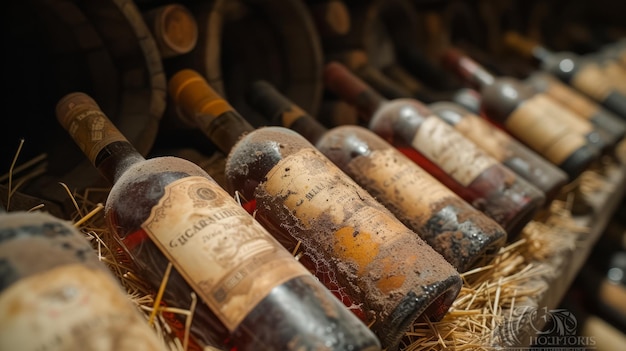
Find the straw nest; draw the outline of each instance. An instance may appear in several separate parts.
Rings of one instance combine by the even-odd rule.
[[[503,345],[517,342],[518,334],[523,328],[525,315],[518,312],[536,306],[537,297],[546,294],[550,280],[555,273],[551,266],[543,263],[565,251],[573,251],[589,233],[589,228],[577,222],[571,212],[572,207],[587,195],[607,187],[604,170],[616,161],[611,158],[602,160],[594,167],[586,171],[573,183],[564,188],[560,197],[526,226],[518,240],[501,249],[482,266],[462,274],[464,285],[448,314],[439,322],[418,321],[407,331],[400,348],[407,351],[424,350],[482,350],[492,349],[494,345]],[[188,332],[194,306],[163,307],[160,301],[161,292],[153,295],[132,267],[122,264],[116,257],[119,247],[116,241],[112,239],[104,224],[103,204],[91,199],[107,197],[108,189],[88,189],[82,193],[73,192],[62,183],[75,205],[74,223],[92,243],[99,257],[111,270],[128,293],[129,299],[133,301],[170,351],[188,351]],[[3,179],[8,180],[10,192],[17,190],[20,184],[10,174]],[[178,330],[172,328],[175,314],[186,317],[186,325],[178,325]],[[163,287],[167,279],[167,272],[163,279]],[[17,168],[11,167],[11,172],[16,172]],[[31,210],[40,210],[39,206]]]

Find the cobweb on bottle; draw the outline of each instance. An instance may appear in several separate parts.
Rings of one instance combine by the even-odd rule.
[[[322,284],[352,312],[365,323],[368,323],[367,315],[363,309],[363,304],[355,302],[354,298],[349,294],[345,284],[341,284],[337,278],[336,271],[332,269],[328,261],[314,257],[320,255],[314,255],[302,249],[295,254],[296,259],[308,269]]]

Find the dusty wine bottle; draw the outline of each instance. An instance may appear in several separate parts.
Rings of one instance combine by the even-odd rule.
[[[575,89],[562,82],[549,73],[542,71],[536,71],[527,77],[524,82],[534,88],[537,92],[544,93],[573,111],[576,111],[579,116],[588,120],[598,128],[608,135],[606,139],[610,148],[613,148],[617,143],[623,139],[626,133],[626,122],[612,112],[608,110]]]
[[[418,319],[441,320],[460,291],[461,283],[459,274],[448,262],[401,222],[388,210],[332,163],[301,135],[287,128],[270,126],[255,130],[241,139],[228,156],[226,169],[231,191],[240,191],[245,198],[256,201],[256,218],[268,225],[283,231],[285,238],[291,239],[290,247],[301,242],[312,261],[329,267],[346,293],[366,312],[365,321],[381,340],[384,349],[394,348],[411,324]]]
[[[533,88],[512,77],[494,76],[470,58],[456,50],[450,49],[442,56],[443,61],[463,79],[477,88],[481,94],[481,110],[484,115],[548,160],[558,166],[568,174],[571,180],[576,179],[595,159],[599,158],[600,150],[596,141],[601,140],[600,136],[595,133],[589,132],[585,136],[581,130],[573,129],[570,123],[578,118],[569,118],[565,122],[558,117],[573,115],[544,94],[536,94]],[[589,131],[589,126],[583,126],[583,131]],[[575,125],[581,126],[579,122]]]
[[[507,32],[504,38],[504,42],[507,46],[528,58],[534,60],[544,70],[551,73],[563,81],[569,84],[593,99],[609,110],[626,119],[626,96],[617,89],[611,85],[610,79],[606,77],[598,63],[589,60],[585,60],[574,53],[565,51],[561,52],[553,52],[546,47],[540,44],[522,36],[518,33],[514,32]]]
[[[490,155],[546,194],[546,204],[550,203],[558,194],[563,186],[569,181],[566,173],[515,139],[510,135],[490,123],[486,120],[472,113],[456,103],[443,101],[427,105],[431,111],[448,123]]]
[[[388,143],[373,132],[361,126],[349,125],[327,129],[311,116],[279,92],[269,82],[259,81],[253,83],[247,96],[249,103],[268,119],[270,123],[287,127],[301,134],[336,165],[385,206],[408,227],[414,231],[449,262],[461,273],[486,262],[506,241],[506,232],[494,221],[473,207]]]
[[[110,230],[134,261],[146,283],[156,291],[170,262],[174,268],[165,289],[164,300],[170,306],[189,306],[192,287],[202,301],[194,311],[191,333],[200,345],[211,345],[228,350],[317,350],[321,348],[337,350],[380,350],[380,345],[374,334],[352,314],[222,188],[204,171],[192,162],[171,156],[146,159],[138,153],[102,112],[95,101],[84,93],[70,93],[57,103],[57,119],[81,148],[91,162],[112,185],[105,207],[105,218]]]
[[[95,250],[84,235],[68,221],[62,220],[47,213],[18,211],[5,212],[0,210],[0,261],[2,265],[0,272],[0,349],[29,351],[44,350],[83,350],[106,351],[112,350],[127,351],[166,351],[165,344],[149,326],[147,321],[133,304],[118,280],[104,263],[99,260]]]
[[[418,318],[440,319],[445,315],[461,286],[460,276],[452,266],[382,205],[335,166],[301,135],[282,127],[262,127],[232,140],[233,146],[227,157],[225,170],[229,192],[240,194],[246,208],[290,251],[300,250],[297,257],[357,315],[364,321],[379,338],[383,347],[391,349],[397,344],[409,326]],[[199,119],[214,116],[216,121],[239,114],[195,72],[184,69],[170,79],[170,93],[183,110]]]
[[[493,219],[507,231],[509,239],[515,238],[541,207],[545,200],[545,194],[491,157],[437,116],[423,104],[413,99],[402,99],[388,100],[384,98],[340,63],[330,61],[324,69],[324,80],[327,88],[346,101],[356,106],[361,115],[369,124],[370,129],[399,149],[462,198]]]

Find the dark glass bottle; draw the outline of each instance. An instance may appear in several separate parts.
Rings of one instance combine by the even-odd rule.
[[[46,213],[18,211],[6,212],[0,209],[0,285],[0,349],[29,351],[42,350],[73,350],[166,351],[164,340],[159,340],[155,331],[150,328],[116,278],[105,264],[99,260],[95,250],[86,238],[71,222],[63,220]]]
[[[598,63],[584,58],[572,52],[554,52],[536,42],[522,36],[515,32],[507,32],[504,41],[507,46],[534,61],[544,70],[550,73],[582,92],[622,118],[626,119],[626,95],[613,86],[610,79],[606,77]]]
[[[371,85],[384,96],[391,99],[400,98],[409,98],[414,95],[410,90],[401,84],[395,81],[386,75],[378,68],[371,64],[365,51],[356,49],[352,50],[348,50],[327,55],[328,59],[340,62],[350,69],[356,75]]]
[[[259,81],[252,84],[247,101],[272,123],[292,129],[302,135],[335,164],[391,211],[397,218],[414,231],[449,262],[460,272],[464,272],[484,262],[506,242],[506,232],[494,221],[470,205],[395,148],[373,132],[361,126],[349,125],[328,129],[280,93],[269,82]]]
[[[545,194],[491,157],[437,116],[418,100],[406,99],[387,100],[337,62],[330,62],[325,66],[324,77],[326,87],[341,98],[357,107],[362,118],[368,121],[370,129],[396,147],[464,199],[500,224],[507,231],[509,239],[515,238],[541,207],[545,200]]]
[[[550,203],[559,193],[561,189],[568,181],[568,177],[566,173],[527,147],[507,133],[487,121],[455,103],[443,101],[427,105],[433,112],[490,155],[546,194],[546,204]]]
[[[604,133],[607,134],[606,139],[608,145],[612,148],[623,139],[626,133],[626,122],[612,112],[608,110],[575,89],[562,82],[549,73],[542,71],[536,71],[527,77],[524,82],[533,87],[538,93],[545,93],[552,98],[571,110],[576,112],[581,117],[588,120]]]
[[[581,130],[572,129],[570,121],[578,119],[569,118],[566,122],[559,118],[572,115],[545,94],[537,94],[533,88],[512,77],[494,76],[470,58],[455,50],[451,49],[444,55],[443,60],[462,78],[477,88],[481,94],[481,110],[485,116],[521,141],[526,145],[565,171],[573,181],[581,173],[600,155],[599,145],[600,136],[592,130],[585,137]],[[590,129],[586,126],[583,130]]]
[[[375,332],[384,348],[393,349],[409,327],[419,317],[437,320],[444,316],[459,292],[461,285],[460,275],[452,266],[382,205],[335,166],[301,135],[282,127],[264,127],[247,132],[240,138],[230,139],[233,146],[227,156],[225,173],[231,193],[240,195],[246,208],[290,251],[298,251],[299,260],[308,268]],[[199,119],[212,119],[227,124],[229,119],[243,119],[224,99],[214,92],[208,84],[190,71],[181,71],[170,79],[170,88],[173,98],[186,113]]]
[[[190,306],[192,287],[202,301],[194,311],[191,331],[197,343],[232,350],[317,350],[321,348],[341,350],[380,350],[379,342],[371,331],[350,312],[223,189],[200,168],[189,161],[174,157],[158,157],[147,159],[141,156],[107,118],[92,99],[83,93],[70,93],[57,103],[57,115],[60,122],[103,176],[113,185],[106,202],[105,218],[112,235],[120,242],[141,273],[144,281],[157,291],[169,262],[174,268],[165,290],[164,301],[171,306]]]

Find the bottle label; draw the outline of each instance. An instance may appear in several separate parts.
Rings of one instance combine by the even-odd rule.
[[[612,88],[608,78],[604,74],[599,66],[594,63],[586,63],[575,74],[571,81],[572,86],[587,94],[597,101],[604,101],[612,91]]]
[[[560,82],[555,79],[550,79],[547,91],[546,92],[550,97],[567,107],[572,111],[576,111],[581,116],[586,119],[589,119],[597,113],[598,109],[598,105],[583,95],[577,92],[563,83]]]
[[[425,225],[433,215],[432,211],[435,207],[434,205],[456,196],[453,192],[408,158],[394,149],[374,150],[368,157],[357,157],[348,164],[350,174],[370,192],[375,198],[399,212],[402,219],[407,219],[420,225]]]
[[[439,118],[433,115],[428,117],[419,128],[412,141],[412,146],[422,153],[441,168],[456,181],[464,186],[468,186],[473,181],[488,168],[499,162],[488,155],[451,126]]]
[[[267,175],[263,188],[270,198],[279,199],[281,208],[286,209],[303,235],[299,239],[303,242],[303,246],[323,253],[323,258],[338,257],[341,264],[336,267],[340,276],[366,277],[371,273],[380,277],[376,282],[377,294],[371,290],[361,293],[366,294],[372,299],[394,292],[400,294],[413,284],[408,277],[412,275],[406,273],[406,267],[415,263],[419,255],[424,253],[415,240],[419,240],[416,234],[406,227],[383,206],[375,200],[317,150],[307,148],[298,151],[282,159]]]
[[[546,110],[543,104],[545,100],[541,95],[538,95],[520,105],[507,119],[504,126],[514,135],[531,148],[553,163],[559,165],[567,159],[574,152],[586,144],[585,138],[581,135],[571,130],[568,126],[557,119],[550,118],[546,118]]]
[[[511,137],[479,116],[470,113],[463,116],[458,123],[454,125],[454,128],[471,141],[477,145],[483,150],[498,161],[502,162],[512,157],[510,150]]]
[[[544,118],[548,118],[556,120],[557,122],[567,126],[568,128],[581,135],[584,136],[593,131],[593,126],[590,121],[579,115],[578,112],[574,112],[552,98],[548,95],[544,93],[539,93],[532,97],[533,103],[537,108],[541,108]]]
[[[626,94],[626,69],[619,64],[615,62],[608,61],[602,64],[602,69],[606,78],[611,82],[612,86],[622,94]]]
[[[107,122],[107,118],[102,111],[91,109],[86,109],[74,117],[68,127],[67,130],[76,143],[91,162],[95,162],[95,158],[104,147],[114,142],[121,141],[126,141],[126,139],[113,124]]]
[[[165,350],[164,344],[156,337],[156,333],[148,326],[147,322],[130,302],[127,295],[107,271],[88,268],[80,264],[72,264],[59,267],[19,280],[4,290],[0,296],[0,349],[29,351],[80,350],[107,351],[113,349],[121,351],[140,351]]]
[[[178,180],[166,186],[164,195],[153,209],[150,216],[141,226],[185,279],[228,329],[232,332],[258,303],[275,287],[295,277],[311,274],[287,251],[252,217],[239,205],[217,184],[204,177],[191,176]]]

